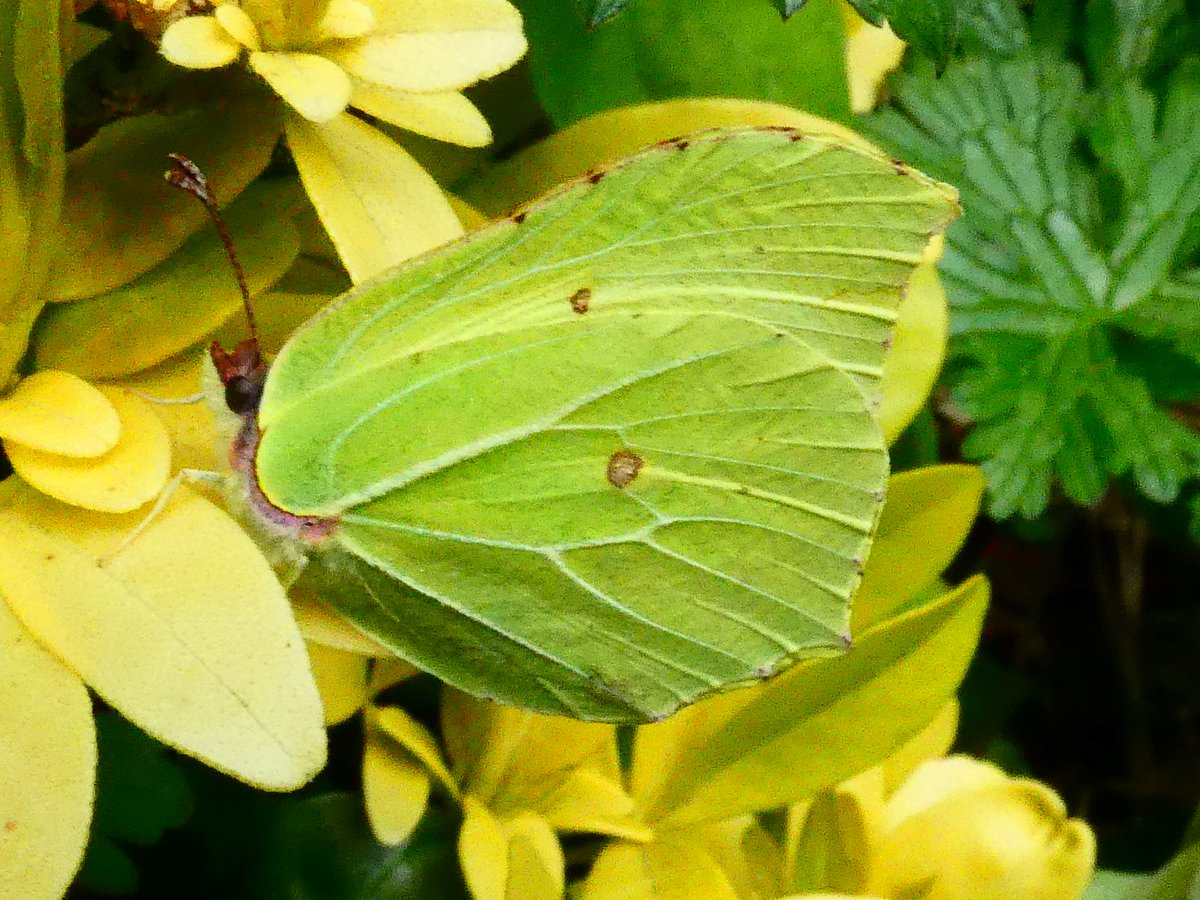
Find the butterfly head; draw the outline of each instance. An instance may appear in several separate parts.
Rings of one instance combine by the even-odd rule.
[[[239,342],[232,351],[226,351],[219,342],[213,342],[209,350],[215,368],[224,388],[226,406],[235,414],[242,417],[252,416],[257,412],[266,378],[267,366],[262,357],[256,338],[252,337]]]

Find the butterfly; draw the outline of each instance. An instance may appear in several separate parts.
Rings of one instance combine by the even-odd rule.
[[[538,711],[604,721],[653,721],[703,697],[773,675],[801,658],[842,652],[849,644],[849,611],[884,498],[889,456],[875,416],[884,356],[903,290],[930,242],[957,215],[954,190],[866,149],[782,127],[706,132],[662,143],[588,174],[465,237],[358,285],[299,328],[268,367],[253,336],[231,350],[211,350],[230,406],[244,421],[231,455],[261,527],[307,553],[303,580],[358,628],[392,651],[461,690]]]

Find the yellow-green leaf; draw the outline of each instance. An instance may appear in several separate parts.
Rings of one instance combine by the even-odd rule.
[[[947,299],[938,276],[935,263],[931,261],[920,265],[914,272],[898,309],[898,318],[893,332],[891,349],[884,361],[882,385],[883,396],[879,414],[880,426],[889,445],[897,439],[925,403],[941,369],[947,346],[949,319]]]
[[[319,126],[296,115],[288,115],[286,126],[288,141],[306,190],[353,280],[359,282],[387,268],[462,235],[462,227],[437,184],[406,151],[360,119],[345,114]]]
[[[0,512],[0,591],[24,625],[122,715],[165,743],[261,788],[277,790],[296,788],[312,777],[325,763],[325,739],[321,707],[302,642],[279,583],[255,544],[227,514],[183,487],[132,543],[107,560],[144,517],[94,514],[61,505],[18,485],[5,491]]]
[[[234,314],[241,318],[242,298],[216,228],[208,227],[196,233],[160,265],[126,285],[91,299],[51,307],[44,315],[35,334],[35,363],[41,367],[62,369],[92,378],[114,378],[153,366],[206,337]],[[223,213],[253,294],[263,291],[282,276],[299,252],[299,237],[286,211],[290,199],[287,193],[266,185],[245,190]]]
[[[841,657],[804,662],[765,684],[696,704],[666,722],[641,728],[634,748],[633,794],[645,810],[648,823],[662,827],[722,819],[744,812],[768,809],[805,798],[883,760],[936,716],[958,685],[975,648],[988,598],[987,581],[978,577],[923,605],[858,634],[853,651]]]
[[[115,446],[105,454],[92,458],[73,458],[33,449],[12,441],[5,441],[4,446],[14,471],[39,491],[74,506],[102,512],[125,513],[138,508],[158,495],[168,480],[170,472],[170,439],[165,427],[146,402],[118,387],[104,386],[98,389],[115,410],[120,420],[120,437]]]
[[[96,742],[90,697],[77,676],[44,650],[9,612],[0,595],[0,683],[4,691],[0,709],[0,897],[27,900],[54,900],[64,893],[82,859],[88,838],[94,793]]]
[[[852,608],[852,635],[902,609],[935,580],[955,556],[965,540],[978,514],[984,487],[984,479],[978,467],[963,465],[938,465],[896,474],[889,481],[887,498],[861,584]]]
[[[209,176],[212,189],[222,204],[232,200],[264,169],[278,138],[281,124],[275,103],[269,96],[242,92],[218,106],[212,105],[171,116],[147,115],[122,119],[102,129],[90,142],[69,154],[67,184],[50,288],[51,299],[68,300],[94,296],[115,289],[150,270],[181,246],[187,238],[209,222],[206,214],[194,198],[167,184],[162,177],[169,152],[184,152]]]
[[[101,391],[79,378],[66,372],[43,371],[23,379],[9,395],[0,399],[0,437],[46,453],[85,458],[100,456],[116,447],[121,431],[121,421],[116,409]]]
[[[11,0],[0,5],[0,236],[0,369],[0,384],[5,383],[25,352],[29,332],[45,300],[45,287],[61,206],[65,166],[59,29],[61,16],[70,7],[44,0]]]

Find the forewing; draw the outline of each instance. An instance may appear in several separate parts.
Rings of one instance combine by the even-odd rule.
[[[542,710],[603,719],[654,719],[711,692],[770,673],[800,656],[845,646],[849,604],[883,497],[887,454],[872,412],[887,336],[903,286],[929,242],[954,214],[950,190],[888,160],[788,131],[717,133],[663,145],[567,187],[513,217],[354,291],[302,329],[274,363],[260,415],[259,479],[270,499],[293,512],[341,516],[337,550],[327,561],[354,588],[333,591],[360,625],[415,663],[468,690]]]

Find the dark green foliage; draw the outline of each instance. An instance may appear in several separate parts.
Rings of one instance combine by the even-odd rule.
[[[90,841],[79,879],[81,886],[105,895],[133,894],[140,884],[137,869],[125,850],[130,847],[149,847],[159,842],[167,831],[181,826],[190,816],[192,800],[188,785],[166,748],[114,713],[104,712],[96,716],[99,750],[97,778],[97,797]]]
[[[719,0],[636,0],[621,16],[591,31],[575,6],[562,0],[518,0],[530,41],[529,63],[538,96],[556,126],[560,127],[591,114],[632,103],[688,96],[720,96],[775,101],[837,119],[849,118],[849,97],[845,79],[845,37],[840,8],[834,0],[814,0],[785,24],[764,0],[746,5]]]
[[[1161,504],[1175,500],[1185,482],[1200,474],[1200,439],[1169,408],[1179,398],[1171,383],[1200,360],[1200,273],[1196,266],[1200,196],[1200,82],[1194,62],[1186,60],[1153,85],[1140,78],[1150,55],[1119,29],[1104,46],[1128,48],[1119,59],[1124,75],[1112,82],[1117,63],[1098,63],[1106,79],[1089,79],[1064,46],[1035,46],[1029,35],[1003,42],[1010,54],[987,48],[952,66],[939,81],[930,65],[920,65],[896,82],[896,103],[873,122],[874,131],[903,158],[960,187],[965,216],[950,232],[941,268],[954,310],[954,398],[976,425],[963,447],[967,457],[981,461],[990,482],[992,515],[1037,517],[1046,507],[1054,484],[1080,505],[1098,501],[1114,478],[1129,478],[1142,495]],[[1170,381],[1132,362],[1148,340]],[[1125,18],[1108,17],[1122,27],[1152,28],[1157,19],[1133,16],[1132,4],[1116,2]],[[1104,24],[1092,24],[1090,34],[1101,34]],[[1092,5],[1100,16],[1108,1]]]

